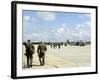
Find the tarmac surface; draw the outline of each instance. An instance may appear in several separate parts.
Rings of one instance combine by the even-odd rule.
[[[47,50],[45,54],[46,54],[45,60],[45,64],[44,66],[40,66],[40,65],[37,53],[37,45],[33,45],[35,46],[35,53],[33,55],[33,61],[32,66],[33,64],[32,68],[35,69],[41,69],[56,68],[61,68],[76,67],[83,67],[90,66],[91,64],[91,49],[90,45],[82,46],[68,46],[70,45],[66,46],[61,46],[60,50],[58,47],[54,49],[54,48],[49,47],[51,46],[47,46]],[[26,69],[27,69],[26,64],[27,60],[26,62],[26,56],[24,55],[25,51],[25,47],[23,45],[23,55],[22,60],[23,68]]]

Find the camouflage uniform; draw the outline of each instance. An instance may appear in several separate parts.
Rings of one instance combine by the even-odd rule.
[[[58,45],[59,50],[61,47],[59,42]]]
[[[33,45],[31,44],[33,43],[27,42],[26,50],[26,54],[25,54],[27,58],[27,64],[28,68],[31,67],[32,67],[33,53],[34,55],[35,50]]]
[[[42,67],[45,63],[45,52],[47,49],[46,45],[43,43],[42,43],[38,45],[37,51],[40,63],[40,64]]]

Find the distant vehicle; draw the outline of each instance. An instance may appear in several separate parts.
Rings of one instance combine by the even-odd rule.
[[[83,42],[69,42],[69,45],[74,46],[85,46],[85,43]]]

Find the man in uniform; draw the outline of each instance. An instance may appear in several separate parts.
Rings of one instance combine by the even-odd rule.
[[[42,67],[45,63],[45,52],[47,49],[46,45],[42,42],[40,42],[42,43],[38,45],[37,51],[40,63],[40,64]]]
[[[26,44],[26,53],[25,54],[27,58],[27,64],[28,68],[31,67],[32,67],[33,53],[34,55],[35,49],[30,40],[28,40]]]
[[[59,42],[58,45],[59,50],[61,47]]]

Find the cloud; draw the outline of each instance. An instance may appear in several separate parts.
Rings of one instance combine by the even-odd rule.
[[[46,21],[54,21],[56,17],[55,13],[51,12],[37,12],[37,15],[42,19]]]
[[[73,35],[79,39],[80,40],[90,40],[91,38],[91,27],[90,22],[86,22],[83,24],[77,24],[77,25],[74,31],[73,30]]]
[[[36,32],[32,33],[24,35],[24,41],[28,41],[26,40],[31,39],[33,41],[37,41],[35,42],[40,41],[48,41],[49,40],[49,36],[48,36],[47,32]]]
[[[64,28],[60,28],[56,30],[58,31],[56,32],[60,33],[60,34],[64,32]]]
[[[63,24],[59,25],[59,27],[56,27],[58,28],[54,31],[53,35],[54,33],[54,36],[55,40],[59,42],[60,41],[67,41],[65,40],[69,39],[70,35],[70,31],[71,31],[70,27],[68,27],[65,23],[61,23]]]
[[[91,14],[84,14],[84,16],[89,17],[91,17]]]
[[[57,28],[57,32],[61,34],[66,34],[64,33],[68,32],[68,26],[64,23],[63,23]]]
[[[85,40],[90,41],[91,39],[91,31],[90,22],[85,22],[82,24],[78,24],[74,27],[72,28],[68,26],[65,24],[61,24],[61,26],[57,28],[57,29],[54,34],[56,34],[55,37],[60,41],[66,41],[67,39],[70,40],[74,41],[77,40],[75,41],[79,40],[83,40],[87,41]]]
[[[26,21],[30,20],[31,17],[29,16],[24,16],[24,20]]]
[[[82,19],[86,19],[90,21],[91,19],[91,14],[87,13],[89,14],[85,14],[85,13],[78,16]]]
[[[30,33],[37,29],[36,26],[37,19],[32,16],[26,15],[24,15],[23,18],[23,28],[24,26],[23,31],[25,33]]]
[[[85,22],[81,24],[78,24],[74,27],[73,28],[64,23],[60,24],[58,27],[54,29],[53,27],[53,29],[49,29],[49,28],[48,26],[48,30],[38,30],[37,28],[39,27],[35,27],[36,29],[36,31],[32,32],[33,33],[27,34],[23,37],[27,39],[25,40],[29,39],[32,39],[32,41],[37,41],[35,42],[43,40],[41,41],[55,41],[53,42],[58,41],[58,42],[61,41],[65,41],[69,40],[74,41],[84,40],[87,41],[85,40],[90,41],[91,39],[91,29],[90,25],[91,27],[90,22],[86,22],[88,21]]]

